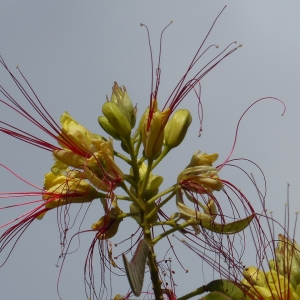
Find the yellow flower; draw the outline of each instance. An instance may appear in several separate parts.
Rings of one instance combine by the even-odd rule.
[[[77,173],[72,172],[70,176],[58,175],[54,175],[52,172],[45,174],[44,187],[45,191],[42,198],[46,201],[45,206],[46,208],[50,209],[64,205],[74,203],[82,203],[89,202],[104,195],[97,192],[95,188],[89,183],[81,177],[81,172],[75,172]]]
[[[51,170],[56,175],[63,173],[67,168],[69,166],[83,169],[86,163],[86,159],[90,158],[93,156],[100,150],[98,146],[99,142],[105,142],[101,136],[92,133],[83,126],[77,122],[66,112],[61,116],[60,120],[62,128],[62,132],[57,136],[58,143],[62,146],[63,150],[54,150],[53,155],[56,160]]]
[[[183,170],[179,175],[177,179],[177,183],[181,186],[183,186],[187,189],[189,189],[200,194],[212,193],[212,191],[219,191],[223,188],[223,184],[220,180],[217,174],[218,174],[219,170],[213,167],[207,166],[199,166],[195,167],[189,167]]]
[[[214,191],[219,191],[223,188],[223,184],[217,175],[219,170],[211,165],[217,160],[218,154],[214,153],[212,154],[208,154],[204,152],[197,151],[193,155],[189,165],[180,173],[177,179],[178,185],[182,186],[186,189],[200,194],[212,193]]]
[[[199,225],[202,222],[203,227],[207,227],[211,224],[213,224],[218,212],[215,202],[211,196],[208,199],[205,204],[199,201],[193,196],[193,193],[200,194],[207,194],[211,195],[213,191],[219,191],[224,187],[217,174],[220,171],[216,168],[212,167],[212,163],[217,159],[218,155],[214,154],[201,153],[198,150],[193,156],[190,163],[178,176],[177,180],[178,188],[176,194],[176,204],[180,213],[174,213],[171,218],[188,220],[192,219],[196,220]],[[194,208],[188,208],[183,201],[183,191],[189,201],[191,201],[195,208],[195,205],[203,210],[202,212]],[[196,233],[199,233],[199,227],[194,225],[194,229]]]
[[[62,130],[58,137],[59,143],[65,150],[66,148],[84,156],[88,155],[89,156],[96,150],[93,147],[93,140],[102,140],[102,137],[96,134],[91,133],[90,131],[76,121],[66,112],[64,112],[60,119]]]
[[[53,154],[57,161],[56,161],[51,170],[55,175],[60,174],[65,171],[65,168],[69,166],[76,168],[83,169],[85,175],[92,183],[96,188],[106,191],[116,188],[117,184],[123,180],[124,176],[122,171],[114,161],[114,152],[112,140],[111,139],[107,141],[101,140],[92,140],[90,146],[90,147],[94,152],[92,156],[88,158],[83,157],[68,150],[54,150]],[[105,187],[109,185],[109,188]]]
[[[295,289],[300,283],[300,248],[296,241],[289,239],[286,235],[279,234],[278,239],[279,241],[275,250],[275,260],[269,261],[270,269],[273,269],[279,273],[279,274],[289,278],[290,283]]]
[[[244,272],[245,279],[241,282],[250,287],[247,293],[246,299],[258,299],[256,300],[265,299],[270,300],[277,299],[300,300],[300,295],[295,290],[290,283],[288,279],[283,276],[272,270],[266,273],[254,267],[250,267],[252,271],[256,269],[252,275],[253,276],[249,276],[248,271]]]

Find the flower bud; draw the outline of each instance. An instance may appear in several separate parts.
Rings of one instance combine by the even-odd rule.
[[[102,129],[112,137],[117,140],[120,140],[120,137],[118,133],[109,122],[107,118],[103,116],[99,116],[98,118],[98,122]]]
[[[156,195],[157,195],[158,191],[159,191],[159,187],[162,183],[163,181],[163,177],[158,175],[150,175],[147,183],[144,198],[145,196],[145,200],[149,200],[150,199]]]
[[[102,107],[102,111],[104,115],[108,120],[110,124],[114,129],[122,138],[126,138],[130,137],[131,131],[131,127],[129,122],[125,115],[122,112],[118,107],[117,105],[111,102],[105,102]]]
[[[148,159],[152,159],[156,157],[160,154],[162,147],[164,139],[164,129],[166,124],[166,120],[170,114],[170,109],[168,108],[162,112],[158,111],[156,107],[157,103],[151,116],[150,117],[150,112],[147,118],[146,117],[143,125],[142,138],[145,154]]]
[[[137,109],[133,107],[132,103],[126,90],[125,86],[123,86],[123,89],[119,87],[117,83],[115,81],[114,83],[113,90],[110,102],[116,104],[121,111],[126,117],[130,124],[131,128],[134,128],[136,121],[136,113]]]
[[[165,145],[170,148],[174,148],[178,146],[183,140],[185,136],[189,126],[190,125],[192,121],[192,117],[189,111],[185,109],[181,109],[176,111],[172,117],[168,122],[165,128],[164,135],[165,141]]]

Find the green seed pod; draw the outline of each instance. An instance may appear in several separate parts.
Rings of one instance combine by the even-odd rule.
[[[98,122],[104,131],[110,135],[112,137],[117,140],[120,140],[120,136],[119,135],[109,122],[107,118],[103,116],[99,116],[98,118]]]
[[[108,120],[108,121],[114,129],[119,135],[121,137],[126,138],[130,137],[131,131],[131,127],[129,122],[125,115],[120,110],[117,105],[111,102],[105,102],[102,107],[102,111],[104,115]]]
[[[175,112],[172,117],[168,122],[165,128],[164,138],[165,140],[165,145],[169,147],[170,148],[174,148],[178,146],[183,140],[184,139],[187,132],[188,128],[192,121],[192,117],[190,113],[187,109],[180,109]]]

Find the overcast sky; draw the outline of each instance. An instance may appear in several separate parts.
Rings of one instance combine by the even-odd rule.
[[[299,1],[140,1],[14,1],[2,0],[0,6],[0,51],[6,62],[16,74],[15,65],[19,66],[53,118],[58,122],[61,114],[66,110],[79,122],[94,132],[104,134],[97,122],[106,95],[110,95],[114,80],[126,87],[134,104],[138,103],[139,117],[148,105],[151,79],[150,57],[146,30],[138,25],[143,22],[149,27],[155,65],[158,58],[160,32],[171,20],[175,21],[164,33],[161,62],[162,75],[158,99],[161,107],[183,75],[214,20],[225,4],[228,5],[215,26],[205,45],[216,44],[222,49],[235,40],[244,45],[213,70],[201,81],[204,112],[203,135],[198,139],[199,122],[197,115],[197,100],[192,92],[180,106],[192,110],[193,122],[185,143],[169,155],[169,166],[156,169],[165,177],[164,188],[174,183],[178,174],[188,163],[192,154],[197,150],[220,153],[219,163],[223,162],[232,148],[236,125],[246,108],[261,97],[272,96],[279,98],[287,105],[286,113],[282,117],[283,105],[273,100],[263,101],[254,106],[242,120],[236,146],[232,158],[247,158],[255,162],[263,171],[267,180],[267,207],[274,211],[276,218],[283,222],[283,208],[286,201],[286,183],[290,183],[291,212],[299,211],[299,197],[300,191],[298,170],[300,149],[299,136],[299,113],[300,21],[299,17],[300,5]],[[0,273],[0,294],[3,299],[18,299],[47,300],[58,299],[56,284],[59,270],[56,266],[60,251],[56,214],[52,211],[41,221],[35,221],[22,237],[9,260]],[[33,184],[42,187],[44,174],[49,171],[52,164],[51,153],[26,144],[2,134],[0,162]],[[85,299],[83,280],[83,264],[92,235],[82,240],[80,250],[68,257],[61,276],[60,291],[63,299]],[[186,268],[196,268],[195,273],[189,277],[175,264],[179,274],[174,279],[179,285],[177,292],[178,296],[203,284],[203,267],[200,261],[195,262],[195,256],[180,257]],[[53,142],[50,138],[8,109],[1,106],[0,119],[47,140]],[[246,177],[237,172],[223,171],[222,178],[227,178],[244,191],[253,205],[259,209],[259,199]],[[1,169],[0,191],[33,191],[31,187],[23,184],[5,170]],[[24,101],[3,67],[0,71],[0,83],[20,102]],[[24,209],[7,209],[1,212],[1,223],[17,217]],[[126,293],[128,285],[125,277],[117,277],[119,288],[113,288],[114,293]],[[84,224],[88,226],[103,215],[99,206],[99,211],[92,211]],[[247,164],[242,164],[245,169],[253,172],[258,184],[263,187],[262,178],[258,170]],[[198,64],[199,69],[212,57],[218,53],[218,49],[212,49]],[[254,264],[255,260],[246,258],[244,264]],[[113,242],[122,240],[127,235],[117,236]],[[132,222],[126,231],[134,232]],[[3,205],[7,205],[11,202],[6,200]]]

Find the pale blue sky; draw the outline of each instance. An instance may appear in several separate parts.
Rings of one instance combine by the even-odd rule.
[[[16,64],[20,67],[49,112],[58,123],[61,114],[66,110],[77,120],[93,132],[103,134],[97,122],[105,96],[109,95],[114,81],[126,86],[133,103],[138,103],[139,117],[148,104],[151,77],[149,51],[146,30],[139,26],[140,22],[147,24],[150,31],[155,64],[158,57],[158,44],[161,31],[170,21],[175,20],[164,34],[161,65],[162,71],[159,101],[163,104],[185,71],[214,20],[225,4],[229,5],[218,21],[208,40],[207,45],[214,43],[223,48],[233,41],[244,44],[241,48],[225,60],[202,80],[202,99],[204,107],[204,124],[202,137],[198,138],[197,104],[194,95],[190,94],[180,107],[193,111],[193,123],[184,144],[169,155],[169,167],[157,168],[165,177],[164,187],[173,184],[178,173],[185,167],[196,150],[220,153],[219,163],[223,162],[232,147],[236,125],[240,116],[250,104],[261,97],[272,96],[280,98],[288,106],[285,115],[281,117],[283,109],[279,102],[268,100],[255,105],[242,121],[233,158],[241,157],[251,159],[261,167],[267,179],[267,207],[275,211],[275,215],[281,222],[283,208],[286,201],[286,182],[290,183],[291,212],[299,210],[299,197],[300,191],[298,170],[300,149],[299,136],[299,113],[300,21],[299,17],[300,5],[298,1],[155,1],[48,1],[13,1],[3,0],[0,5],[0,51],[6,62],[14,72]],[[35,221],[21,239],[8,262],[0,271],[0,297],[8,299],[57,300],[56,284],[59,269],[55,267],[60,251],[56,214],[47,214],[42,221]],[[20,142],[2,134],[0,163],[4,164],[29,181],[41,187],[44,173],[48,172],[53,160],[50,153]],[[83,265],[91,237],[81,240],[81,249],[68,258],[62,274],[60,288],[62,299],[85,299],[83,284]],[[193,255],[181,258],[189,269],[195,267],[194,273],[187,275],[175,264],[178,296],[205,283],[202,279],[205,268]],[[259,209],[259,202],[255,192],[245,177],[238,173],[224,170],[221,178],[228,178],[246,193],[255,206]],[[51,139],[1,105],[0,118],[42,138]],[[1,169],[1,191],[32,190]],[[2,67],[0,71],[0,83],[19,100],[24,101]],[[17,217],[23,209],[1,211],[1,223]],[[119,289],[114,287],[114,293],[126,293],[128,284],[125,278],[118,278]],[[103,211],[92,211],[85,223],[86,228],[101,216]],[[199,63],[200,67],[218,52],[213,48]],[[245,169],[253,172],[259,184],[263,182],[257,170],[246,165]]]

